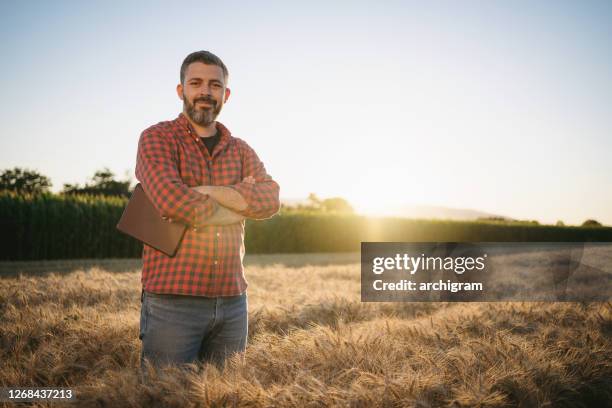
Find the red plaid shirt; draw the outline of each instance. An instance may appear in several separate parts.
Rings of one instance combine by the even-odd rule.
[[[162,216],[170,222],[179,222],[189,226],[175,256],[171,257],[145,244],[143,251],[142,285],[144,290],[157,293],[193,295],[212,297],[238,295],[244,292],[248,285],[244,275],[243,262],[244,252],[244,222],[222,226],[202,226],[203,222],[215,212],[219,205],[212,197],[197,192],[189,187],[204,185],[228,186],[239,192],[249,206],[243,211],[234,211],[249,218],[260,219],[268,218],[277,213],[280,207],[278,184],[267,174],[263,164],[254,151],[246,142],[233,136],[225,126],[217,122],[217,130],[222,134],[211,156],[182,112],[177,119],[159,123],[145,130],[140,136],[135,173],[145,192]],[[255,184],[241,182],[246,176],[254,176]]]

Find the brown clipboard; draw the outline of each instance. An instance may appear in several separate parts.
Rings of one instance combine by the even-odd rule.
[[[145,193],[139,182],[135,187],[128,203],[116,227],[120,231],[172,257],[176,254],[188,226],[182,224],[163,219]]]

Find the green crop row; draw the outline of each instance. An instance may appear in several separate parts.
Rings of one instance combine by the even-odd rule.
[[[87,258],[130,257],[140,256],[143,245],[116,230],[116,224],[128,200],[114,197],[97,197],[86,195],[62,195],[46,194],[31,196],[0,192],[0,260],[25,260]]]
[[[360,251],[360,242],[543,242],[612,242],[612,227],[565,227],[516,222],[461,221],[395,218],[374,218],[354,215],[292,214],[273,218],[264,222],[247,223],[247,252],[258,253],[344,252],[349,251]]]
[[[292,212],[263,221],[247,221],[246,226],[246,247],[248,253],[286,253],[359,251],[361,241],[434,242],[612,242],[612,227],[562,227],[522,223],[468,222],[390,218],[373,218],[354,215],[303,213]],[[27,196],[2,191],[0,195],[0,260],[20,260],[140,257],[143,245],[115,229],[127,201],[123,198],[119,198],[82,195],[70,196],[51,194]]]

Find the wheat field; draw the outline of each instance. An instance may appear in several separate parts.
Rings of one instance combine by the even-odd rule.
[[[135,260],[5,263],[0,266],[0,350],[1,356],[0,387],[53,386],[73,388],[80,407],[164,406],[313,407],[336,406],[365,407],[580,407],[612,406],[612,303],[360,303],[359,254],[249,255],[246,261],[246,275],[249,282],[249,343],[243,359],[233,357],[222,372],[213,366],[197,364],[149,371],[150,383],[140,384],[139,368],[140,262]]]

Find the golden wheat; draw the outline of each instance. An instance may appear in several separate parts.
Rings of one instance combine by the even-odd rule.
[[[612,303],[360,303],[359,254],[323,254],[313,255],[252,256],[247,258],[247,278],[249,282],[249,344],[244,358],[233,357],[222,372],[212,366],[195,364],[180,368],[149,369],[149,383],[139,383],[139,350],[140,273],[137,261],[127,261],[3,264],[0,282],[0,350],[1,356],[0,387],[53,386],[74,388],[79,407],[160,406],[192,407],[201,406],[293,406],[412,407],[603,406],[612,404]]]

